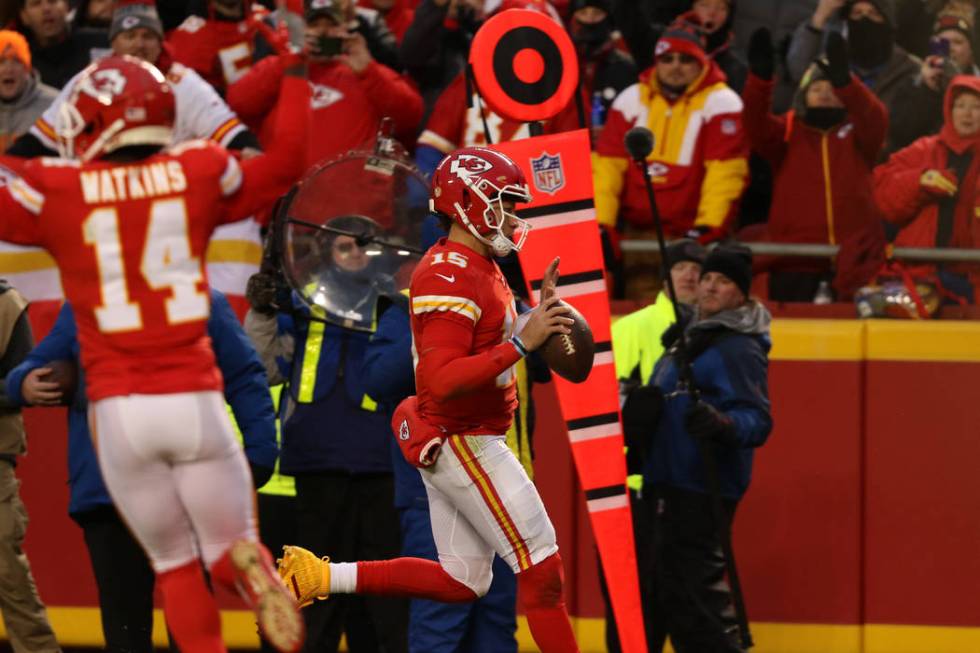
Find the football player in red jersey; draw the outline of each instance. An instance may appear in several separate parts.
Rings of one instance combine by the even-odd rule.
[[[557,258],[544,274],[540,306],[517,319],[512,292],[493,258],[521,248],[529,226],[514,213],[515,203],[527,203],[531,197],[522,170],[504,154],[476,146],[453,152],[438,165],[432,180],[432,209],[451,223],[448,236],[429,249],[416,269],[411,282],[411,323],[416,361],[417,397],[410,397],[396,409],[393,425],[402,422],[397,436],[409,461],[423,469],[439,563],[410,557],[377,562],[331,563],[297,547],[287,547],[279,571],[301,604],[334,593],[370,593],[457,602],[473,601],[488,591],[495,552],[518,573],[519,592],[535,642],[546,653],[578,651],[562,597],[562,568],[554,529],[535,487],[505,442],[504,435],[510,425],[516,403],[514,364],[556,333],[568,333],[567,308],[556,303]]]
[[[223,94],[228,87],[246,74],[255,62],[256,38],[261,34],[257,24],[267,12],[260,8],[257,12],[253,10],[250,0],[207,0],[209,18],[192,15],[185,19],[180,26],[168,35],[167,43],[176,61],[194,70]]]
[[[224,652],[218,610],[202,576],[201,559],[216,582],[240,591],[256,610],[260,629],[279,650],[296,651],[303,642],[303,622],[274,572],[269,554],[258,544],[248,466],[235,437],[221,396],[222,382],[206,332],[210,303],[203,264],[206,244],[217,225],[259,212],[304,172],[294,154],[309,134],[309,92],[302,65],[292,68],[282,85],[282,116],[276,148],[241,163],[214,142],[194,141],[170,149],[175,109],[172,88],[154,66],[132,57],[111,57],[91,65],[63,106],[57,134],[64,159],[0,159],[18,171],[0,166],[0,239],[45,247],[59,265],[66,297],[75,308],[95,442],[104,479],[120,512],[148,554],[158,576],[168,623],[183,651]]]

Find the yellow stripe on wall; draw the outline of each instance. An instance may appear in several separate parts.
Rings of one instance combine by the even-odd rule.
[[[836,320],[779,318],[772,321],[771,332],[773,347],[770,353],[770,360],[825,361],[864,361],[956,362],[973,363],[980,362],[980,321],[931,320],[927,321],[874,319],[868,320]]]
[[[977,653],[980,649],[980,628],[967,628],[923,626],[885,625],[867,625],[864,630],[864,653]]]
[[[773,347],[769,357],[773,360],[812,360],[835,361],[858,361],[864,359],[864,322],[856,320],[779,319],[772,321],[771,332]]]
[[[868,320],[867,324],[867,360],[963,362],[980,362],[980,323],[967,321],[904,321]]]
[[[776,623],[761,622],[751,626],[756,645],[753,653],[975,653],[980,650],[980,628],[893,625],[875,624],[864,626],[850,625]],[[94,607],[48,607],[49,618],[61,646],[90,647],[104,647],[99,610]],[[223,610],[221,614],[224,640],[229,649],[256,650],[258,645],[253,612],[243,610]],[[582,653],[605,653],[605,620],[598,618],[573,618],[572,624]],[[520,652],[538,651],[530,634],[525,616],[518,617],[517,638]],[[154,646],[166,647],[167,639],[162,612],[155,609],[153,636]],[[6,639],[6,630],[0,620],[0,637]]]

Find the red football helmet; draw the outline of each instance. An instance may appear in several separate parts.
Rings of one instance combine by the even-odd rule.
[[[483,243],[491,247],[497,256],[505,256],[511,251],[519,251],[530,228],[529,224],[504,208],[504,201],[526,203],[531,201],[531,195],[523,172],[519,166],[502,153],[484,147],[471,147],[458,150],[444,158],[433,173],[430,209],[450,218]],[[518,223],[513,234],[518,236],[516,240],[506,235],[504,229],[508,221]]]
[[[60,109],[56,128],[60,155],[87,161],[101,157],[121,147],[133,145],[171,145],[176,106],[172,88],[158,69],[150,64],[132,56],[112,56],[91,64],[80,76]]]

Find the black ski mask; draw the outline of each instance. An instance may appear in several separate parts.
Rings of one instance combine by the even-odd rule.
[[[842,107],[807,107],[802,118],[805,124],[814,128],[826,131],[843,122],[847,116],[846,109]]]
[[[586,58],[590,58],[600,51],[609,40],[613,30],[612,20],[608,17],[597,23],[587,24],[574,21],[574,27],[572,38],[580,54]]]
[[[858,20],[848,20],[848,43],[851,59],[858,68],[869,70],[884,64],[891,57],[894,44],[894,31],[891,25],[886,22],[879,23],[865,17]]]

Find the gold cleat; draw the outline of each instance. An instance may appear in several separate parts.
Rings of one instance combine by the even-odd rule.
[[[314,599],[322,600],[328,598],[330,574],[329,557],[318,558],[311,552],[299,546],[284,545],[283,550],[283,557],[277,561],[279,577],[292,594],[300,608],[312,604]]]

